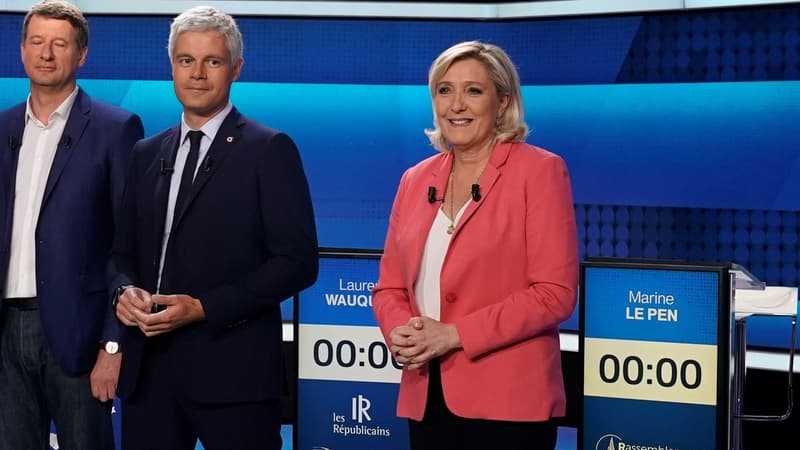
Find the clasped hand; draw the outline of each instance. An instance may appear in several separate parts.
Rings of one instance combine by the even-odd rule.
[[[116,316],[124,325],[137,327],[147,336],[154,336],[174,330],[190,323],[204,319],[205,315],[200,300],[184,294],[170,295],[154,295],[143,289],[136,287],[132,287],[124,290],[120,296],[116,309]],[[154,304],[166,306],[166,308],[156,313],[151,312]]]
[[[443,323],[429,317],[412,317],[407,324],[396,327],[390,333],[391,345],[390,349],[396,361],[410,370],[416,370],[428,363],[431,359],[441,356],[454,349],[462,347],[456,325]]]

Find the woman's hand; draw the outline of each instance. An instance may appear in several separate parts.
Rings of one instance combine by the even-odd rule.
[[[398,326],[389,333],[392,344],[390,348],[396,361],[410,370],[415,370],[425,365],[432,359],[443,355],[454,349],[461,348],[460,337],[455,325],[440,322],[429,317],[412,317],[406,325]]]

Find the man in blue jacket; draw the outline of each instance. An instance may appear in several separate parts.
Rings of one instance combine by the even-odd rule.
[[[0,450],[47,449],[51,418],[55,422],[61,450],[109,450],[114,448],[110,400],[114,398],[120,365],[119,326],[112,314],[107,270],[116,213],[119,209],[130,150],[144,132],[138,116],[91,99],[76,85],[76,72],[87,60],[88,24],[81,12],[68,2],[47,1],[34,5],[25,18],[20,46],[23,65],[29,79],[30,93],[26,101],[0,113],[0,177],[0,305]]]

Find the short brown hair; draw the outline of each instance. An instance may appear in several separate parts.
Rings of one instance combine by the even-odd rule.
[[[83,14],[77,7],[68,2],[60,0],[42,0],[41,2],[34,5],[25,17],[23,24],[22,35],[22,43],[27,37],[28,29],[30,21],[33,16],[39,16],[52,19],[67,20],[72,26],[76,33],[76,42],[79,48],[83,49],[88,46],[89,32],[88,23]]]

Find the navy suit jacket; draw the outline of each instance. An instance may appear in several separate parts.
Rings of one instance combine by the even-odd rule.
[[[119,210],[132,145],[143,136],[143,126],[139,117],[116,107],[94,100],[79,89],[64,130],[48,177],[36,228],[36,280],[42,326],[50,349],[59,365],[70,374],[86,373],[93,368],[102,339],[118,339],[121,329],[111,310],[108,275],[110,250],[112,245],[115,215]],[[0,113],[0,234],[0,297],[7,281],[13,219],[17,163],[25,125],[26,104],[22,103]]]
[[[187,294],[201,300],[207,319],[156,337],[146,338],[137,327],[127,327],[123,342],[123,361],[117,394],[125,400],[133,395],[141,365],[154,354],[165,355],[167,376],[173,377],[188,398],[203,402],[231,402],[279,399],[283,385],[280,302],[314,283],[318,270],[317,238],[309,190],[297,148],[288,136],[245,118],[234,107],[223,122],[195,178],[190,197],[182,211],[176,211],[166,253],[160,292],[164,294]],[[171,167],[179,144],[180,125],[138,143],[135,147],[125,195],[123,216],[116,233],[113,260],[121,275],[115,285],[132,284],[155,293],[171,174],[161,166]]]

